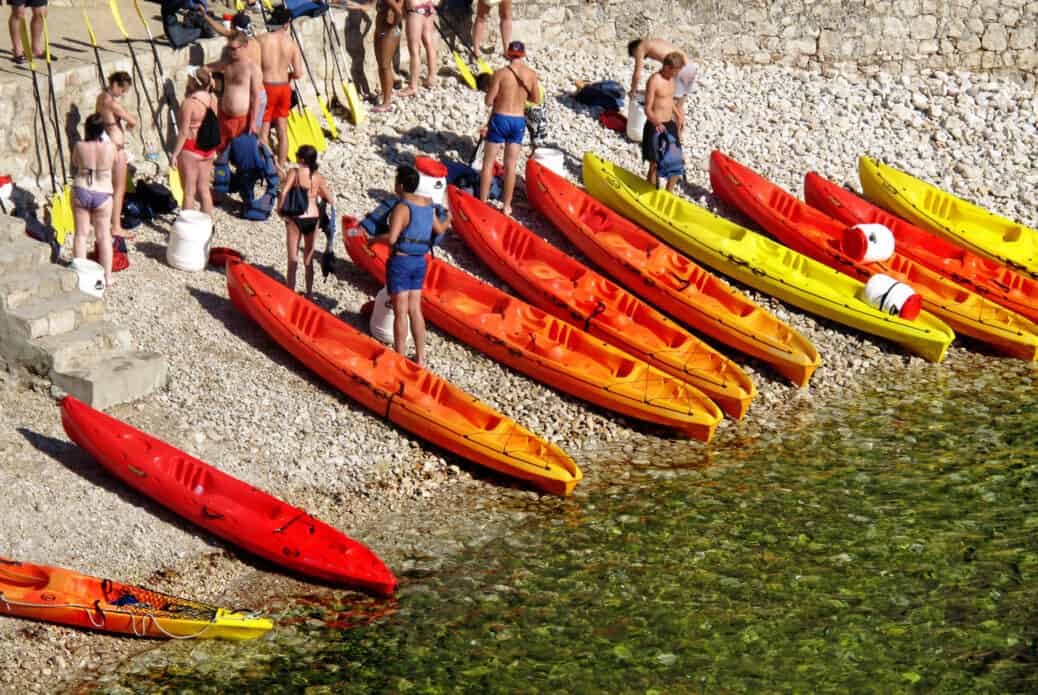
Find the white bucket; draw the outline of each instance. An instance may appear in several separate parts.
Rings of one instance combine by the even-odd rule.
[[[565,155],[561,150],[544,147],[538,147],[531,156],[531,158],[555,173],[561,176],[565,176]]]
[[[881,224],[858,224],[844,230],[841,247],[844,252],[855,261],[869,263],[885,261],[891,258],[895,249],[895,239],[890,229]]]
[[[877,274],[872,276],[864,286],[863,299],[871,306],[891,315],[895,315],[907,320],[914,320],[921,311],[921,297],[908,285],[883,274]]]
[[[377,340],[388,345],[394,345],[394,333],[393,329],[395,316],[392,304],[392,299],[387,288],[383,287],[376,295],[369,325],[370,334]]]
[[[416,169],[419,174],[419,185],[414,193],[432,198],[433,204],[445,205],[447,185],[447,175],[448,171],[445,165],[435,160],[425,157],[416,157]]]
[[[175,220],[167,247],[166,260],[172,267],[182,270],[196,272],[206,269],[208,261],[209,244],[212,232],[212,220],[208,214],[192,210],[182,210]]]
[[[644,126],[647,120],[644,109],[644,104],[645,94],[642,90],[629,99],[628,108],[626,133],[629,140],[633,142],[642,142]]]
[[[104,276],[104,268],[99,264],[86,258],[74,258],[70,265],[70,269],[76,273],[78,277],[78,286],[79,290],[85,293],[99,298],[103,297],[106,286]]]

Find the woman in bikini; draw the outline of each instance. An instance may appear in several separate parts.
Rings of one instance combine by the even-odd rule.
[[[205,150],[198,147],[196,141],[199,129],[208,109],[217,110],[217,98],[212,92],[212,76],[207,68],[201,67],[189,76],[184,100],[181,105],[178,116],[179,135],[173,150],[172,156],[180,173],[184,193],[182,208],[186,210],[193,209],[196,197],[200,204],[201,211],[212,217],[213,205],[211,182],[214,161],[217,148]]]
[[[87,258],[88,238],[92,229],[95,236],[99,260],[103,266],[106,286],[111,286],[112,259],[113,253],[111,230],[113,195],[113,171],[117,158],[117,148],[105,138],[106,131],[104,117],[97,112],[87,118],[84,125],[84,139],[76,143],[71,152],[71,162],[74,173],[72,192],[75,233],[73,249],[75,258]]]
[[[305,271],[306,297],[312,298],[314,273],[313,262],[316,232],[320,219],[318,209],[318,198],[331,203],[334,199],[323,176],[317,173],[318,166],[316,149],[310,145],[302,145],[296,152],[298,167],[289,171],[285,184],[279,199],[277,209],[281,211],[288,193],[297,184],[307,191],[308,204],[305,213],[296,217],[284,217],[286,226],[287,260],[286,284],[290,289],[295,290],[300,239],[302,236]]]
[[[137,119],[119,102],[120,98],[128,92],[132,85],[132,77],[126,71],[118,71],[109,75],[107,88],[97,97],[95,111],[102,116],[105,134],[117,150],[117,158],[113,173],[112,233],[117,236],[134,237],[125,233],[121,226],[121,214],[126,187],[129,158],[125,150],[125,129],[133,129],[137,127]]]
[[[399,47],[404,8],[404,0],[378,0],[376,9],[374,45],[381,89],[380,103],[369,110],[377,114],[392,111],[391,102],[394,84],[394,57]]]
[[[426,88],[435,87],[438,64],[436,45],[433,35],[436,11],[433,3],[426,0],[406,0],[406,33],[410,64],[409,69],[409,87],[399,93],[400,97],[417,95],[421,61],[420,55],[423,45],[426,53],[427,67],[427,76],[423,83]]]

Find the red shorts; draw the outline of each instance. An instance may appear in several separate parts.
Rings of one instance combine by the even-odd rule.
[[[198,147],[195,139],[187,139],[183,146],[183,150],[190,152],[204,159],[207,159],[213,156],[217,149],[207,150],[203,150]]]
[[[239,116],[230,116],[220,110],[218,117],[221,138],[221,142],[219,148],[221,151],[226,148],[231,140],[247,131],[249,123],[247,113]]]
[[[267,97],[267,102],[265,111],[263,115],[263,123],[269,123],[276,119],[283,119],[288,117],[291,109],[291,86],[287,83],[264,83],[264,87]]]

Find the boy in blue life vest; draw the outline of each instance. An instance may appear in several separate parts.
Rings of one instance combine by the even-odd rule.
[[[408,323],[415,342],[416,356],[415,361],[420,365],[424,364],[425,325],[421,307],[421,293],[427,269],[426,255],[431,250],[436,238],[445,233],[450,226],[451,216],[448,210],[441,220],[430,197],[416,194],[420,181],[420,174],[414,167],[404,165],[397,168],[394,191],[400,199],[388,217],[389,228],[386,233],[373,236],[368,244],[385,243],[391,248],[387,268],[387,288],[392,300],[394,312],[394,349],[401,354],[405,353],[408,334]]]

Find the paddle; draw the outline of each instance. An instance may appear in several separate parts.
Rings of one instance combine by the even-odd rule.
[[[82,10],[84,20],[93,49],[101,89],[104,90],[107,86],[97,41],[85,6]]]
[[[349,63],[344,47],[335,30],[334,24],[329,17],[327,12],[321,15],[325,30],[333,46],[332,55],[342,86],[353,125],[358,126],[365,121],[365,113],[354,83],[348,79],[342,66]],[[342,65],[335,53],[336,46],[342,57]]]
[[[58,231],[57,227],[60,221],[62,196],[58,188],[50,144],[49,132],[46,123],[47,117],[42,104],[42,99],[39,88],[31,46],[28,24],[23,16],[21,23],[21,38],[24,52],[32,78],[36,108],[42,120],[42,131],[53,193],[50,208],[50,223],[55,232],[55,237],[60,236],[61,240],[57,243],[61,244],[67,231]]]
[[[324,98],[320,91],[309,64],[304,45],[293,24],[290,24],[290,31],[298,47],[310,81],[314,89],[318,103],[321,109],[327,125],[329,133],[333,139],[338,139],[338,130]]]
[[[146,87],[146,79],[137,59],[128,33],[123,23],[117,0],[109,0],[109,6],[115,23],[122,34],[129,50],[134,71],[139,81],[141,90],[144,94],[153,118],[153,122],[161,142],[160,142],[169,164],[168,181],[170,190],[179,206],[183,204],[183,191],[179,173],[169,151],[165,145],[165,140],[162,136],[162,130],[157,110]]]
[[[52,225],[55,229],[58,243],[61,246],[67,233],[74,233],[75,225],[71,199],[71,189],[68,183],[68,176],[62,140],[62,130],[55,92],[51,55],[49,47],[49,35],[45,16],[43,22],[43,33],[45,44],[45,55],[47,70],[49,97],[62,176],[63,185],[56,209],[52,204]]]
[[[433,23],[441,37],[450,49],[462,79],[471,89],[477,89],[477,85],[474,77],[465,61],[457,51],[455,42],[447,37],[437,22]]]
[[[441,13],[437,14],[462,44],[476,62],[480,73],[492,73],[493,71],[474,50],[468,43],[457,29],[454,24]]]

